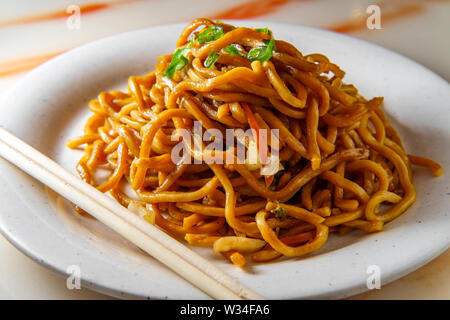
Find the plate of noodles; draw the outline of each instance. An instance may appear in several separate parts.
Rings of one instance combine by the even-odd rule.
[[[153,223],[221,268],[228,274],[268,299],[341,298],[365,291],[379,280],[383,285],[401,277],[427,263],[449,248],[450,216],[450,182],[446,169],[450,164],[450,90],[448,82],[417,63],[382,47],[343,35],[303,26],[255,21],[213,21],[200,18],[189,23],[154,27],[113,36],[76,48],[33,70],[1,99],[1,125],[141,217],[143,223]],[[63,275],[79,266],[83,286],[118,297],[177,299],[203,299],[206,295],[69,202],[2,160],[0,186],[0,230],[17,248],[36,261]]]

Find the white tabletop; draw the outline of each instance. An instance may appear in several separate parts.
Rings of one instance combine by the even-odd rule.
[[[0,5],[0,95],[30,70],[57,54],[87,42],[110,35],[153,25],[187,21],[200,16],[222,19],[253,19],[301,24],[331,29],[374,42],[403,54],[423,64],[450,81],[450,43],[448,35],[450,28],[450,2],[443,0],[393,0],[376,2],[379,7],[368,7],[375,1],[363,0],[318,0],[314,1],[232,0],[228,1],[192,0],[187,7],[185,1],[154,0],[150,1],[117,0],[106,2],[83,0],[76,1],[79,7],[74,7],[71,0],[3,0]],[[48,270],[26,257],[0,236],[0,299],[102,299],[110,298],[87,289],[69,290],[66,286],[66,280]],[[450,299],[450,250],[420,269],[393,283],[354,297],[360,299]],[[367,27],[375,26],[373,17],[380,10],[381,29]],[[79,23],[73,19],[78,9],[82,10]]]

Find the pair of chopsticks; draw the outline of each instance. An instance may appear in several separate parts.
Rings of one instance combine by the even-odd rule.
[[[183,278],[213,298],[230,300],[241,299],[263,299],[263,298],[226,274],[202,257],[180,243],[156,227],[146,222],[114,200],[73,175],[61,166],[7,131],[0,127],[0,156],[26,172],[81,208],[119,234],[164,264]]]

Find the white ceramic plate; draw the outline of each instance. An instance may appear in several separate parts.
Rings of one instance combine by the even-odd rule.
[[[343,237],[332,235],[324,248],[314,255],[271,263],[251,265],[244,270],[234,267],[219,255],[213,255],[210,249],[202,250],[194,249],[210,259],[226,272],[267,298],[280,299],[307,298],[340,298],[366,291],[367,267],[374,265],[379,266],[383,285],[401,277],[430,261],[449,247],[450,221],[450,181],[447,172],[440,178],[433,178],[426,170],[416,169],[414,182],[418,195],[417,202],[402,216],[386,226],[383,233],[367,234],[355,232]],[[0,164],[0,228],[2,233],[18,248],[34,260],[64,275],[69,265],[79,265],[84,286],[119,297],[187,299],[207,298],[204,294],[180,278],[156,261],[94,220],[81,217],[75,214],[65,200],[1,159]],[[81,133],[83,123],[89,114],[86,104],[102,90],[124,89],[128,76],[145,74],[154,68],[156,57],[173,51],[177,36],[184,26],[180,24],[146,29],[122,34],[94,42],[71,51],[56,58],[31,72],[0,100],[1,125],[72,171],[81,153],[65,148],[65,140]],[[450,90],[447,82],[422,66],[404,57],[373,44],[331,32],[299,26],[273,23],[240,21],[233,24],[260,27],[270,27],[276,38],[290,41],[304,53],[323,52],[347,72],[346,81],[355,84],[366,97],[384,96],[386,109],[410,153],[430,157],[440,162],[446,168],[450,168]]]

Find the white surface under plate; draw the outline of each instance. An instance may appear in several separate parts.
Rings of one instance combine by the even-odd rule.
[[[386,110],[410,153],[433,158],[444,166],[444,176],[435,179],[424,169],[415,169],[414,183],[418,194],[418,200],[406,213],[386,226],[384,232],[372,234],[354,232],[345,236],[332,235],[323,249],[311,256],[263,264],[252,264],[242,270],[230,264],[219,255],[213,255],[210,249],[194,249],[211,260],[226,272],[265,297],[276,299],[315,298],[343,298],[366,290],[367,268],[371,265],[380,266],[382,283],[387,283],[399,278],[430,261],[449,247],[450,221],[450,180],[445,170],[450,165],[450,90],[447,82],[422,66],[400,55],[375,45],[343,35],[306,27],[274,23],[238,21],[234,24],[271,28],[276,38],[291,42],[304,53],[322,52],[347,72],[346,82],[355,84],[365,97],[384,96]],[[81,267],[82,285],[118,297],[166,298],[173,299],[201,299],[207,296],[95,220],[77,216],[66,201],[5,161],[0,160],[0,231],[19,249],[36,261],[60,273],[65,273],[68,266],[77,265]],[[145,74],[152,70],[158,56],[173,52],[177,37],[184,25],[179,24],[145,29],[122,34],[94,42],[73,50],[54,59],[31,72],[0,100],[1,125],[73,172],[81,153],[64,147],[67,138],[81,134],[83,123],[88,116],[87,102],[95,97],[100,91],[125,88],[128,76]]]

